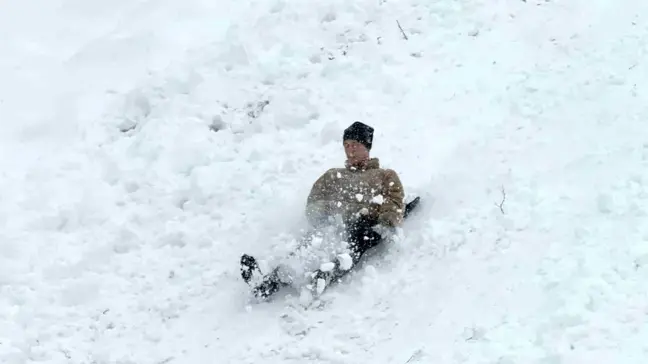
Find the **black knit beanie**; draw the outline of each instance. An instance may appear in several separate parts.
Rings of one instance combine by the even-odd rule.
[[[373,138],[374,129],[367,125],[357,121],[350,126],[344,130],[343,140],[354,140],[359,142],[365,146],[369,150],[371,150]]]

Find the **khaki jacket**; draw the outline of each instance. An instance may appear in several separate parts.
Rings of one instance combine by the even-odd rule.
[[[337,214],[341,215],[345,222],[351,221],[362,215],[375,220],[379,223],[394,227],[402,224],[404,209],[404,191],[403,186],[396,172],[390,169],[381,169],[378,158],[372,158],[361,167],[352,167],[347,164],[345,168],[331,168],[316,180],[307,199],[306,215],[310,223],[317,226],[329,217]]]

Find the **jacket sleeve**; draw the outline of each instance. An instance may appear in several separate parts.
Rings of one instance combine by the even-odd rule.
[[[332,170],[329,170],[318,178],[313,185],[307,199],[305,212],[307,220],[313,225],[317,226],[332,213],[332,201],[330,201],[330,190],[331,186],[329,181],[331,177],[330,172]]]
[[[399,177],[395,171],[387,169],[383,180],[385,191],[383,202],[380,208],[378,219],[379,223],[394,227],[395,227],[401,224],[403,220],[404,210],[404,189]]]

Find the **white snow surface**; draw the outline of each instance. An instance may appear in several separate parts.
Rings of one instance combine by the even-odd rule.
[[[648,360],[648,42],[648,2],[635,0],[524,0],[402,1],[194,0],[176,1],[6,0],[0,6],[0,364],[45,363],[142,364],[255,363],[306,363],[645,364]],[[398,172],[409,196],[422,195],[421,208],[403,226],[403,237],[324,293],[320,304],[303,309],[291,293],[266,303],[254,302],[237,269],[242,252],[267,260],[287,253],[306,226],[302,208],[313,181],[328,168],[343,165],[341,130],[357,119],[376,127],[373,155]]]

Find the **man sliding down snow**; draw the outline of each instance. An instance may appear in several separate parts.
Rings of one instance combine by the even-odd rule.
[[[373,140],[373,128],[360,122],[355,122],[343,132],[343,144],[347,159],[344,168],[331,168],[316,180],[307,199],[306,208],[306,216],[314,231],[305,238],[303,245],[313,245],[314,235],[332,225],[343,226],[343,235],[342,240],[346,242],[346,254],[339,254],[336,260],[326,265],[326,269],[317,269],[309,275],[312,288],[319,294],[329,282],[340,277],[353,266],[368,249],[380,243],[385,231],[391,231],[402,224],[405,212],[403,184],[394,170],[380,168],[378,158],[369,158]],[[256,296],[267,297],[276,292],[282,284],[292,283],[283,281],[277,268],[263,278],[253,289]],[[244,280],[249,283],[254,273],[260,271],[254,258],[244,254],[241,260],[241,273]]]

